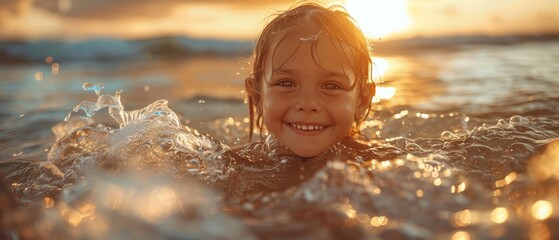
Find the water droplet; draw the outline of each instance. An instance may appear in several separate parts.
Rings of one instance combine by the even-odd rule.
[[[530,123],[530,120],[524,117],[517,115],[513,116],[512,116],[509,121],[510,125],[514,125],[512,126],[519,125],[526,125]]]
[[[316,198],[312,193],[310,190],[311,189],[304,189],[304,192],[303,190],[305,200],[309,202],[312,202],[316,200]]]
[[[98,95],[100,95],[100,91],[104,88],[104,85],[102,83],[92,84],[88,82],[87,82],[82,85],[82,86],[85,91],[89,91],[92,90]]]
[[[43,206],[46,208],[52,208],[54,205],[54,201],[53,199],[49,197],[45,197],[43,200]]]
[[[58,74],[59,72],[60,65],[57,63],[53,63],[51,66],[51,73],[54,75]]]
[[[459,138],[456,135],[449,131],[443,131],[441,134],[441,139],[446,141],[451,140],[455,140]]]
[[[405,150],[407,151],[411,151],[411,152],[415,151],[419,151],[423,150],[420,146],[415,143],[410,141],[406,141]]]
[[[512,126],[510,125],[509,124],[509,123],[502,119],[499,119],[497,125],[496,123],[496,127],[501,128],[509,128]]]
[[[242,205],[243,209],[248,210],[254,210],[254,204],[253,204],[249,202],[248,202],[246,203],[245,203]]]
[[[388,218],[384,216],[376,216],[371,218],[370,223],[373,227],[378,227],[386,225],[388,222]]]
[[[469,209],[465,209],[465,210],[454,213],[451,218],[451,224],[455,227],[465,227],[469,226],[472,222],[473,217],[473,213]]]
[[[42,80],[44,76],[43,72],[39,71],[35,73],[35,80],[40,81]]]

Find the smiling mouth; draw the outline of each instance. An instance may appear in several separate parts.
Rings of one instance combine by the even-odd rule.
[[[311,124],[306,124],[290,123],[286,123],[286,124],[295,129],[302,131],[312,132],[313,131],[319,131],[327,127],[328,126],[323,125]]]

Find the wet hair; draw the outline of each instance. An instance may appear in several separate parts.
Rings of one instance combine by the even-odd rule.
[[[348,135],[352,137],[363,137],[359,129],[360,124],[366,119],[370,111],[371,101],[374,94],[374,84],[372,92],[367,90],[373,85],[370,53],[367,41],[355,21],[342,6],[336,5],[325,7],[315,3],[301,3],[284,12],[273,15],[273,20],[267,24],[261,33],[256,43],[253,53],[254,57],[253,70],[249,77],[245,80],[245,90],[247,94],[250,126],[249,141],[252,140],[253,133],[256,128],[262,137],[264,128],[262,116],[261,101],[261,90],[262,82],[270,78],[272,70],[272,59],[279,44],[291,33],[302,30],[308,34],[311,29],[315,33],[308,36],[301,36],[300,41],[314,40],[321,35],[327,35],[337,47],[340,57],[344,57],[350,65],[350,69],[355,75],[354,87],[358,88],[359,97],[366,100],[364,114],[356,118],[353,126]],[[313,53],[313,59],[318,65],[317,55]],[[312,49],[316,52],[316,40]]]

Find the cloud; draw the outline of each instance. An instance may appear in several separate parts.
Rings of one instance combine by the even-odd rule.
[[[27,8],[28,10],[32,2],[31,0],[0,0],[0,11],[7,12],[13,14],[20,14],[26,11]]]
[[[273,9],[284,9],[294,3],[294,0],[166,0],[23,0],[0,0],[0,9],[11,9],[4,19],[0,19],[0,24],[5,23],[0,30],[0,39],[38,39],[42,38],[73,39],[96,37],[140,38],[161,35],[186,35],[198,37],[210,37],[244,39],[253,37],[254,32],[265,17],[271,14]],[[29,9],[23,11],[17,9]]]
[[[274,4],[283,3],[291,3],[291,0],[269,0],[265,1],[253,0],[160,0],[156,1],[152,0],[86,0],[82,1],[72,0],[64,0],[50,1],[44,0],[34,2],[34,7],[40,8],[66,17],[76,18],[113,20],[117,19],[138,18],[146,19],[147,18],[155,18],[164,17],[171,13],[173,9],[180,5],[198,4],[213,5],[224,5],[233,6],[241,8],[259,8]],[[0,0],[1,1],[12,1],[10,0]]]
[[[14,17],[25,14],[31,8],[32,0],[0,0],[0,26],[4,26],[5,22]]]
[[[244,39],[254,37],[265,21],[266,17],[299,1],[297,0],[0,0],[0,39],[37,39],[48,38],[65,39],[99,37],[110,37],[133,38],[166,35],[186,35],[198,37],[210,37]],[[400,35],[404,36],[423,35],[490,34],[535,34],[549,32],[559,33],[557,10],[559,6],[556,0],[523,0],[511,2],[507,0],[493,0],[489,2],[482,0],[407,0],[409,13],[412,20],[411,27]],[[344,2],[341,0],[318,0],[323,3]],[[383,7],[381,0],[376,0],[379,7]]]

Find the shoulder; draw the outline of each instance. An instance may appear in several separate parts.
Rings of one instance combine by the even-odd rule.
[[[347,147],[358,150],[365,150],[370,149],[373,145],[373,143],[369,141],[366,141],[350,137],[346,137],[341,140],[341,144]]]
[[[377,141],[366,140],[357,139],[349,137],[345,137],[341,142],[344,146],[354,150],[359,155],[368,158],[372,158],[382,160],[390,160],[402,156],[405,152],[398,147],[381,142]]]

